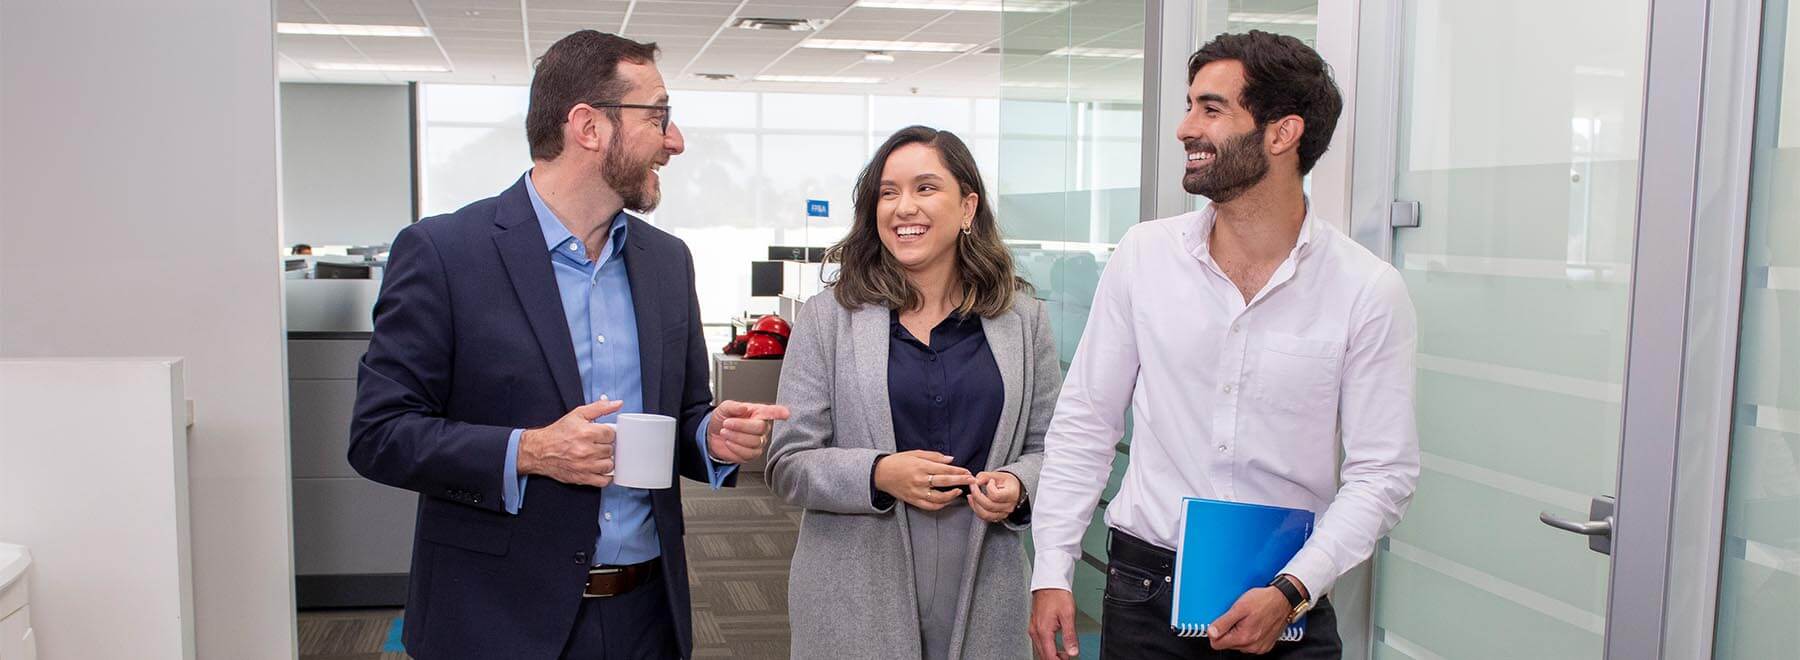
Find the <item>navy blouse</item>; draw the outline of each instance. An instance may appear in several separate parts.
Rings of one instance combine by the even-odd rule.
[[[898,312],[891,312],[888,366],[888,387],[897,451],[930,450],[953,457],[953,464],[977,474],[985,469],[1004,401],[1004,391],[1001,376],[978,315],[950,315],[931,331],[929,346],[916,338],[900,322]]]

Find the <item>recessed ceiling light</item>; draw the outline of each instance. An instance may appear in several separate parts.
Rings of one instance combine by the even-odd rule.
[[[944,53],[965,52],[976,47],[976,44],[936,42],[821,39],[814,38],[799,43],[801,48],[874,51],[925,52],[937,52]]]
[[[910,9],[946,11],[1048,13],[1060,11],[1071,6],[1075,3],[1067,0],[858,0],[854,6],[868,8],[891,9]]]
[[[1136,49],[1065,47],[1050,51],[1049,56],[1120,59],[1142,59],[1144,55],[1142,50]]]
[[[1316,16],[1296,13],[1258,12],[1229,12],[1227,21],[1235,23],[1278,24],[1309,25],[1318,25],[1318,20]]]
[[[733,26],[742,29],[784,31],[807,32],[815,31],[823,27],[828,21],[821,19],[765,18],[741,18]]]
[[[734,80],[736,75],[727,73],[703,73],[695,73],[694,77],[707,80],[716,81]]]
[[[337,62],[317,62],[306,65],[311,69],[323,71],[372,72],[412,72],[443,73],[452,71],[447,67],[440,65],[416,64],[392,64]]]
[[[878,84],[884,81],[880,78],[866,77],[838,76],[785,75],[758,75],[753,79],[758,82],[813,83],[836,84]]]
[[[282,22],[277,24],[277,32],[281,34],[333,36],[402,37],[429,37],[433,34],[430,29],[422,26],[388,25],[325,24],[317,23],[294,23]]]
[[[894,56],[888,53],[879,51],[871,51],[864,54],[863,61],[867,63],[888,64],[896,61]]]

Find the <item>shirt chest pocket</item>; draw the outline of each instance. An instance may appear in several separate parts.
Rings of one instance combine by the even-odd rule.
[[[1254,362],[1252,376],[1253,393],[1258,400],[1279,411],[1301,415],[1336,417],[1344,349],[1343,343],[1272,334],[1266,336],[1253,353]]]

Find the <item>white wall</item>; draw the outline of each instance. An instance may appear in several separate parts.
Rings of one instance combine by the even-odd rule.
[[[25,546],[31,552],[29,617],[38,652],[43,658],[133,658],[145,660],[179,660],[195,658],[191,574],[186,411],[180,361],[167,358],[128,359],[0,359],[0,539]],[[88,417],[96,400],[106,401],[107,424],[69,424],[68,419]]]
[[[281,85],[282,212],[285,244],[338,245],[365,245],[387,243],[414,219],[411,183],[412,151],[410,98],[404,85],[368,85],[289,83]]]
[[[0,4],[0,233],[0,356],[106,356],[173,355],[185,359],[187,391],[198,411],[189,449],[197,649],[201,658],[292,658],[295,648],[279,261],[276,83],[271,3],[222,0],[81,0],[7,0]],[[93,417],[69,420],[70,425],[106,423],[105,401],[96,399]],[[118,548],[118,559],[130,560],[130,548]]]

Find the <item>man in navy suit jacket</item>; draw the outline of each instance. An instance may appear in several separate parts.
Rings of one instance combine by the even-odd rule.
[[[348,457],[360,475],[420,494],[405,625],[407,651],[418,658],[685,658],[691,655],[690,602],[678,486],[651,491],[612,484],[614,429],[606,423],[621,413],[655,413],[677,418],[675,472],[718,487],[732,483],[734,465],[762,455],[771,423],[788,415],[782,407],[728,402],[712,407],[691,254],[681,241],[624,212],[653,210],[659,197],[657,168],[685,149],[680,130],[671,123],[667,92],[654,64],[656,46],[586,30],[564,37],[538,61],[526,123],[534,168],[502,194],[412,225],[395,239],[374,316],[374,336],[361,365]]]

